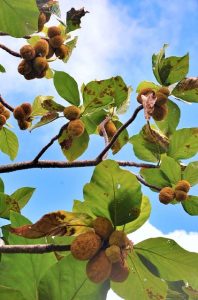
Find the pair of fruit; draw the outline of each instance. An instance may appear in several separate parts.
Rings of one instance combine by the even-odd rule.
[[[69,55],[69,48],[68,46],[63,44],[64,43],[64,39],[61,34],[61,30],[60,28],[56,26],[51,26],[53,27],[49,27],[48,30],[47,34],[49,38],[49,51],[47,57],[47,58],[51,58],[54,54],[60,59],[63,59]]]
[[[153,119],[157,121],[162,121],[166,116],[168,112],[167,101],[168,101],[168,97],[170,93],[168,88],[164,87],[161,87],[157,92],[153,92],[155,91],[151,88],[145,88],[140,91],[137,97],[137,101],[142,104],[142,95],[147,96],[147,95],[152,93],[154,97],[158,98],[157,99],[154,105],[154,109],[152,115]]]
[[[6,109],[2,103],[0,103],[0,131],[6,123],[7,119],[9,119],[10,115],[10,112]]]
[[[86,272],[88,277],[91,281],[95,283],[99,283],[103,282],[109,278],[113,281],[120,282],[126,280],[129,274],[129,269],[127,266],[123,252],[126,253],[126,249],[129,243],[128,239],[125,234],[121,231],[115,231],[110,221],[103,217],[97,217],[93,223],[93,227],[94,231],[90,231],[77,236],[75,240],[71,243],[71,252],[73,256],[77,259],[82,260],[89,260],[86,267]]]
[[[63,111],[65,117],[70,121],[67,128],[68,134],[72,137],[78,137],[82,135],[84,131],[84,124],[80,119],[81,112],[79,108],[73,105],[70,106],[66,107],[65,106],[64,113]]]
[[[165,187],[162,189],[161,190],[159,194],[159,198],[160,202],[164,204],[168,204],[169,203],[175,199],[179,202],[186,200],[188,196],[187,194],[190,189],[190,184],[189,182],[185,180],[182,180],[178,182],[174,189],[170,187]]]
[[[32,109],[31,104],[27,103],[24,103],[19,106],[17,106],[14,110],[13,114],[15,118],[16,119],[17,119],[19,127],[22,130],[26,130],[31,124],[31,118],[30,116],[32,112]]]
[[[29,80],[37,78],[43,78],[46,74],[46,72],[49,67],[46,57],[48,54],[49,50],[49,46],[48,42],[44,39],[40,39],[34,46],[34,47],[30,45],[24,45],[20,50],[21,57],[23,58],[18,67],[18,72],[23,75],[25,79]]]

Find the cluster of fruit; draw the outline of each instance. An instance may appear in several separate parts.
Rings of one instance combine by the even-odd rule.
[[[176,188],[166,187],[162,188],[159,194],[159,198],[160,202],[164,204],[168,204],[175,199],[179,202],[186,200],[188,196],[187,192],[188,193],[190,189],[190,184],[188,181],[184,180],[180,180],[175,187]]]
[[[151,88],[145,88],[140,91],[137,97],[137,101],[141,104],[142,104],[142,95],[147,96],[147,95],[152,93],[154,97],[158,98],[157,99],[155,103],[154,108],[152,115],[153,119],[157,121],[162,121],[166,116],[168,112],[167,101],[168,101],[168,97],[170,93],[168,88],[164,87],[162,87],[156,92]]]
[[[14,110],[13,114],[15,118],[16,119],[17,119],[19,127],[22,130],[26,130],[31,124],[31,118],[30,116],[32,112],[32,109],[31,104],[27,103],[24,103],[19,106],[17,106]]]
[[[63,44],[64,43],[64,39],[61,34],[61,30],[60,28],[56,26],[51,26],[53,27],[49,27],[48,30],[47,34],[49,38],[49,51],[47,57],[47,58],[51,58],[54,54],[60,59],[63,59],[68,56],[69,52],[69,48],[68,46]]]
[[[108,279],[117,282],[122,282],[126,280],[129,274],[129,270],[126,259],[128,251],[132,249],[132,244],[129,240],[126,235],[123,231],[114,230],[111,222],[107,219],[103,217],[97,217],[93,222],[93,227],[94,231],[89,231],[85,233],[81,234],[75,238],[71,245],[71,252],[74,257],[79,260],[88,260],[86,268],[86,272],[88,277],[91,281],[95,283],[99,283],[103,282]]]
[[[84,131],[84,124],[80,119],[81,112],[79,108],[73,105],[70,106],[66,107],[65,106],[64,113],[63,111],[65,117],[70,121],[67,128],[68,134],[72,137],[78,137],[82,135]]]
[[[6,123],[7,119],[9,119],[10,115],[10,114],[9,110],[6,109],[2,103],[0,103],[0,131]]]

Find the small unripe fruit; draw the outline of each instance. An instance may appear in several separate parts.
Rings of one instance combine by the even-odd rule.
[[[109,259],[111,263],[115,263],[121,260],[121,252],[120,248],[116,245],[111,245],[110,247],[106,248],[105,253],[108,258]]]
[[[97,235],[98,234],[101,238],[106,239],[108,239],[111,234],[112,233],[114,229],[112,224],[107,218],[103,217],[97,217],[93,222],[93,227]]]
[[[186,200],[188,196],[187,193],[181,190],[176,190],[175,193],[175,197],[177,201],[182,201]]]
[[[32,107],[30,103],[25,103],[21,104],[21,106],[22,110],[23,109],[25,116],[26,119],[31,115],[32,111]]]
[[[49,27],[48,30],[47,34],[49,38],[53,38],[54,36],[61,35],[61,29],[60,28],[56,26],[51,26],[53,27]]]
[[[175,193],[174,189],[173,189],[169,187],[165,187],[162,189],[161,190],[159,194],[159,199],[161,203],[166,204],[170,203],[175,197]]]
[[[154,106],[154,110],[152,114],[153,119],[157,121],[162,121],[166,116],[168,112],[168,108],[166,104],[160,106],[156,105]]]
[[[84,126],[83,122],[79,119],[74,120],[70,121],[67,128],[69,135],[73,137],[77,137],[81,136],[84,132]]]
[[[7,120],[8,118],[9,120],[10,114],[9,110],[7,110],[5,109],[2,113],[3,117],[4,115]]]
[[[22,60],[18,66],[18,71],[21,75],[25,75],[28,74],[32,71],[32,67],[30,62],[26,60]]]
[[[66,118],[71,121],[72,120],[78,119],[80,116],[81,111],[80,110],[79,108],[73,105],[67,107],[65,107],[64,112],[63,111],[65,118]]]
[[[159,92],[155,92],[157,93],[155,94],[157,98],[156,103],[156,105],[160,106],[167,103],[168,99],[167,96],[162,93],[158,91]]]
[[[96,255],[87,263],[86,270],[87,275],[90,280],[91,281],[95,283],[101,283],[108,279],[110,275],[112,266],[111,262],[109,260],[105,254],[105,251],[103,250]]]
[[[109,137],[111,137],[109,138],[113,137],[117,130],[117,129],[114,123],[110,120],[111,121],[108,121],[105,125],[105,129],[108,136]]]
[[[55,54],[59,59],[63,59],[69,55],[69,50],[68,46],[67,46],[63,44],[61,46],[55,50]]]
[[[190,183],[189,182],[185,180],[182,180],[178,182],[175,188],[175,190],[179,190],[183,191],[187,193],[190,189]]]
[[[152,88],[146,88],[142,89],[139,93],[137,97],[137,101],[141,104],[142,104],[142,100],[141,96],[144,95],[146,96],[147,95],[151,93],[155,93],[154,92]]]
[[[33,67],[36,72],[38,72],[38,74],[39,74],[44,71],[48,69],[48,63],[46,59],[47,58],[41,57],[36,57],[33,62]]]
[[[37,56],[41,56],[43,57],[47,56],[47,55],[49,51],[49,45],[47,41],[43,39],[40,39],[34,46],[35,51]]]
[[[109,245],[116,245],[120,247],[120,248],[124,248],[128,246],[129,245],[129,241],[126,235],[123,231],[119,231],[117,230],[113,232],[110,236],[109,241]]]
[[[57,35],[49,39],[49,41],[50,45],[54,48],[58,48],[63,44],[64,40],[62,36],[61,35]]]
[[[157,91],[167,96],[171,95],[170,94],[170,92],[168,88],[166,87],[162,87]]]
[[[28,61],[34,59],[34,58],[36,54],[34,48],[30,45],[26,45],[24,46],[20,49],[20,53],[23,59],[27,60]]]
[[[98,252],[101,247],[101,239],[99,236],[92,232],[88,232],[81,234],[75,238],[71,245],[71,252],[74,257],[79,260],[87,260],[91,258]]]
[[[20,129],[23,130],[29,129],[27,128],[30,126],[30,122],[26,121],[22,119],[23,120],[18,120],[18,124]]]
[[[118,262],[117,262],[113,264],[112,263],[112,268],[110,276],[110,280],[114,281],[115,282],[122,282],[126,280],[128,278],[130,270],[129,269],[126,262],[123,263],[122,261]]]
[[[40,12],[38,20],[38,32],[42,31],[45,23],[46,23],[47,19],[46,21],[46,15],[42,12]]]
[[[13,114],[15,118],[15,119],[20,120],[24,119],[25,117],[26,116],[24,111],[22,107],[20,106],[18,106],[14,109]]]
[[[0,126],[2,126],[6,124],[6,117],[4,115],[0,115]]]

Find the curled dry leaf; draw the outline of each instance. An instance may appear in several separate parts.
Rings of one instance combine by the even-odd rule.
[[[157,100],[157,98],[153,92],[152,92],[147,95],[143,95],[141,96],[142,102],[144,109],[144,113],[146,121],[147,120],[149,120],[152,115],[152,114],[154,110],[154,106]]]

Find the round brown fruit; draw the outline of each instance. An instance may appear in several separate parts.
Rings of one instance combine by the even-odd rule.
[[[50,45],[54,48],[58,48],[63,44],[64,40],[62,36],[61,35],[57,35],[49,39],[49,41]]]
[[[23,59],[27,60],[28,61],[34,59],[34,58],[36,54],[34,48],[30,45],[26,45],[24,46],[20,49],[20,53]]]
[[[168,108],[166,104],[162,105],[159,106],[157,105],[154,106],[154,110],[152,114],[153,119],[157,121],[161,121],[166,117],[168,112]]]
[[[111,263],[107,257],[104,250],[102,250],[96,255],[87,263],[86,270],[87,275],[90,280],[91,281],[95,283],[101,283],[108,279],[111,273],[112,264]]]
[[[33,70],[29,73],[24,75],[24,78],[27,80],[31,80],[36,78],[36,74],[34,70]]]
[[[47,41],[43,39],[40,39],[34,46],[35,51],[37,56],[41,56],[44,57],[48,55],[49,49],[49,45]]]
[[[111,261],[109,262],[115,263],[121,260],[121,252],[120,248],[116,245],[111,245],[110,247],[106,248],[105,253],[108,258]]]
[[[175,190],[179,190],[183,191],[187,193],[190,189],[190,187],[191,187],[189,182],[185,180],[182,180],[178,182],[175,188]]]
[[[156,105],[160,106],[166,104],[168,100],[167,96],[162,93],[158,91],[159,92],[155,92],[157,93],[155,94],[157,98],[156,103]]]
[[[30,122],[23,120],[18,120],[18,124],[20,129],[23,130],[29,129],[27,128],[30,126]]]
[[[117,262],[113,264],[112,263],[112,268],[111,273],[109,278],[111,278],[109,279],[115,282],[122,282],[126,280],[128,278],[130,270],[129,269],[126,262],[118,261],[120,262]]]
[[[65,118],[66,118],[71,121],[72,120],[78,119],[80,116],[81,111],[80,110],[79,108],[73,105],[67,107],[65,107],[64,112],[63,111]]]
[[[116,245],[121,248],[123,247],[124,248],[128,246],[129,242],[129,241],[125,233],[123,232],[125,231],[119,231],[117,230],[113,232],[110,236],[109,241],[109,245]]]
[[[55,50],[55,53],[56,57],[60,58],[58,59],[63,59],[67,57],[69,53],[69,47],[63,44],[60,46],[60,47]]]
[[[4,115],[0,115],[0,126],[2,126],[6,124],[6,117]]]
[[[145,88],[143,89],[139,92],[139,93],[137,97],[137,101],[141,104],[142,104],[142,100],[141,96],[144,95],[146,96],[147,95],[151,93],[155,94],[154,93],[154,92],[152,88]]]
[[[46,23],[47,19],[46,21],[46,15],[42,12],[40,12],[38,20],[38,32],[42,31],[45,23]]]
[[[186,200],[188,196],[187,193],[181,190],[175,190],[175,196],[176,200],[180,202],[181,201],[182,201]]]
[[[10,118],[10,114],[9,110],[5,109],[2,113],[3,116],[5,116],[6,120]]]
[[[69,135],[73,137],[78,137],[82,135],[84,131],[84,123],[79,119],[74,120],[70,121],[67,128],[68,130]]]
[[[97,234],[103,239],[108,239],[111,234],[112,233],[114,229],[112,224],[107,218],[103,217],[97,217],[93,222],[93,227],[96,233]]]
[[[18,106],[14,109],[13,114],[15,119],[20,120],[25,119],[26,116],[24,111],[22,107],[20,106]]]
[[[159,199],[161,203],[166,204],[170,203],[175,197],[175,193],[174,189],[173,189],[170,187],[165,187],[161,189],[159,195]]]
[[[32,70],[32,66],[30,62],[31,61],[23,60],[22,60],[18,66],[18,71],[21,75],[25,75],[30,73]]]
[[[25,118],[27,118],[31,115],[32,111],[32,107],[30,103],[22,103],[21,106],[22,110],[23,109],[25,116]]]
[[[168,88],[166,87],[162,87],[157,91],[167,96],[171,95],[170,94],[170,92]]]
[[[61,29],[60,28],[56,26],[51,26],[53,27],[49,27],[48,30],[47,34],[49,38],[53,38],[54,36],[61,35]]]
[[[74,257],[79,260],[87,260],[91,258],[98,252],[101,247],[101,238],[93,232],[87,232],[82,234],[81,234],[75,238],[71,245],[71,252]]]
[[[48,53],[46,57],[47,59],[51,58],[54,54],[55,53],[55,49],[48,43],[49,47],[49,49]]]
[[[36,57],[33,62],[33,67],[36,72],[37,73],[39,74],[44,71],[48,69],[48,63],[45,57]]]
[[[0,114],[2,114],[5,110],[5,108],[3,104],[1,102],[0,105]]]
[[[105,125],[105,129],[108,136],[109,137],[113,137],[117,130],[117,129],[114,123],[110,120],[111,121],[108,121]]]

